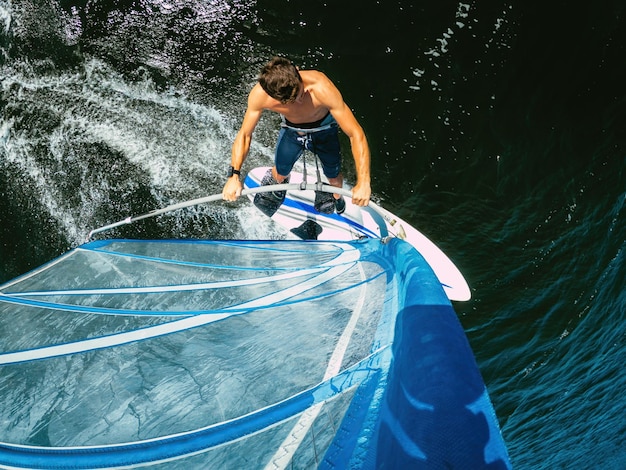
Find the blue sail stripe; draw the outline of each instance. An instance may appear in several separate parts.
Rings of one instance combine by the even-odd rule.
[[[298,270],[292,273],[286,273],[270,276],[245,279],[216,281],[204,283],[190,284],[161,285],[138,287],[99,288],[91,289],[82,289],[47,291],[4,292],[8,296],[14,297],[37,296],[53,296],[66,295],[70,296],[79,295],[108,295],[131,294],[145,294],[171,292],[181,292],[220,289],[231,287],[251,286],[252,285],[263,284],[312,275],[328,269],[324,267],[319,267],[315,268]]]
[[[264,271],[268,268],[264,266],[237,266],[222,264],[200,263],[201,262],[186,261],[141,255],[113,250],[105,249],[106,245],[99,242],[92,242],[77,248],[75,251],[89,251],[114,256],[124,257],[159,263],[217,269],[227,269],[241,271]],[[261,250],[269,250],[282,253],[294,253],[304,255],[310,250],[277,250],[274,248],[250,245],[249,243],[219,242],[219,245],[225,245]],[[346,252],[359,251],[351,247],[337,249],[336,257],[339,258]],[[272,269],[277,271],[284,270],[292,271],[302,268],[286,267],[279,267],[272,267]]]
[[[101,307],[85,307],[78,305],[66,304],[29,299],[24,298],[17,296],[0,294],[0,302],[64,311],[72,313],[83,313],[107,315],[128,316],[153,316],[157,317],[172,316],[186,316],[212,314],[219,314],[229,312],[243,313],[255,310],[272,307],[279,307],[300,302],[305,302],[331,296],[358,287],[363,284],[369,282],[385,274],[381,272],[360,282],[352,284],[340,289],[330,290],[316,295],[303,298],[294,301],[288,300],[251,307],[243,307],[247,302],[219,309],[203,310],[169,311],[143,310],[117,309]]]
[[[152,464],[179,459],[208,451],[212,448],[250,436],[269,428],[279,425],[311,407],[328,400],[355,387],[378,380],[380,376],[379,363],[391,353],[388,346],[373,353],[351,367],[309,389],[267,407],[234,419],[188,432],[137,442],[99,446],[69,447],[49,447],[20,445],[0,442],[0,464],[17,468],[55,469],[60,468],[110,468],[134,466],[148,463]]]
[[[209,324],[236,315],[240,315],[254,309],[275,307],[284,302],[286,298],[296,296],[343,274],[349,267],[341,265],[336,266],[321,274],[304,282],[278,292],[274,292],[229,308],[225,308],[219,312],[214,310],[209,313],[202,313],[166,323],[134,330],[58,345],[54,345],[14,352],[5,353],[0,355],[0,364],[11,364],[43,359],[84,352],[97,349],[102,349],[157,337]],[[25,299],[1,298],[7,296],[0,296],[0,301],[6,301],[36,303],[38,302]],[[84,310],[81,306],[80,311]]]

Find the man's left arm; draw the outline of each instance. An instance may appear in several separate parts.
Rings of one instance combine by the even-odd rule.
[[[366,206],[369,202],[371,194],[370,159],[370,151],[366,136],[363,129],[354,116],[352,112],[342,98],[340,102],[336,106],[330,108],[331,113],[344,133],[349,137],[357,175],[357,182],[352,191],[352,202],[360,206]]]
[[[344,101],[340,92],[331,80],[324,73],[318,72],[317,79],[315,85],[314,92],[318,101],[328,108],[330,112],[344,133],[349,137],[357,175],[357,181],[352,191],[352,202],[360,206],[366,206],[369,202],[371,194],[370,159],[370,149],[363,129],[348,106]]]

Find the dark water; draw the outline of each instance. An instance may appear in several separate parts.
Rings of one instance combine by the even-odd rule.
[[[373,190],[376,199],[436,241],[458,265],[472,286],[473,300],[454,305],[467,332],[500,419],[515,469],[626,469],[626,374],[625,213],[626,181],[626,5],[618,0],[583,4],[563,1],[451,2],[220,0],[52,1],[0,0],[0,75],[2,79],[0,133],[0,277],[6,281],[83,242],[90,229],[170,203],[219,192],[248,91],[260,65],[276,52],[290,56],[304,68],[319,68],[334,79],[367,132],[372,151]],[[116,237],[278,237],[271,225],[242,202],[187,210],[118,231]],[[277,119],[269,115],[261,122],[247,167],[270,163]],[[352,181],[353,170],[347,158],[346,176]]]

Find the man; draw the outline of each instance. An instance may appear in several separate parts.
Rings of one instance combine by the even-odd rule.
[[[257,83],[248,95],[248,104],[241,127],[232,146],[231,168],[222,195],[225,200],[234,201],[241,195],[242,183],[239,178],[240,170],[249,151],[253,132],[264,110],[269,110],[281,114],[283,123],[276,146],[274,166],[262,180],[263,185],[288,182],[291,169],[305,149],[314,152],[321,161],[324,172],[331,186],[342,187],[341,160],[337,124],[349,138],[356,168],[357,182],[352,191],[352,203],[361,206],[368,205],[371,193],[370,180],[370,152],[364,132],[333,82],[321,72],[312,70],[299,71],[289,60],[281,57],[274,57],[262,70]],[[345,202],[340,195],[316,192],[316,210],[330,214],[335,211],[342,213],[345,209]],[[285,198],[285,191],[271,193],[258,193],[255,203],[261,198],[273,198],[276,210]]]

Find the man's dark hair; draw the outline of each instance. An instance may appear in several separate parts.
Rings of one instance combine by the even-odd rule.
[[[268,95],[284,104],[293,102],[297,97],[302,80],[296,66],[288,59],[281,57],[274,57],[263,67],[259,76],[259,82],[262,88]]]

